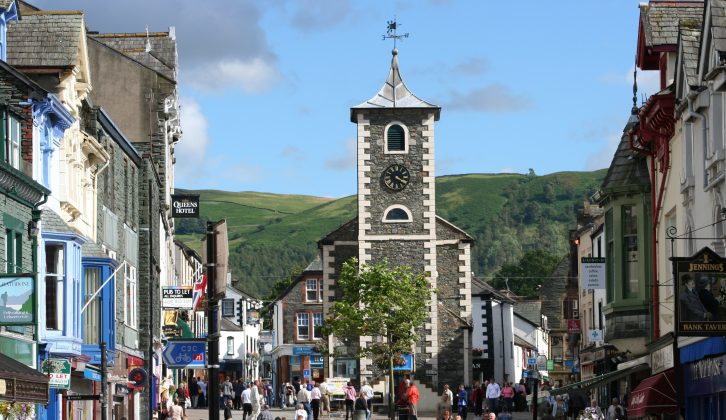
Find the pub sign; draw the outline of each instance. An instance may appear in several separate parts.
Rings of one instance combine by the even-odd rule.
[[[171,203],[172,217],[177,218],[199,218],[199,195],[183,194],[175,194],[171,196]]]
[[[34,311],[34,277],[30,274],[20,274],[6,275],[4,274],[0,276],[0,325],[31,325],[35,322]]]
[[[676,330],[677,335],[686,336],[721,336],[726,335],[726,260],[707,247],[690,257],[672,257],[676,282],[675,287],[675,296],[678,303]]]

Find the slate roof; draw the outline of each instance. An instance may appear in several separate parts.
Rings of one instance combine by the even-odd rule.
[[[25,12],[21,20],[9,22],[7,33],[7,62],[13,66],[22,67],[41,67],[70,68],[75,66],[78,61],[78,56],[82,34],[84,29],[84,22],[83,11],[44,11],[42,12]]]
[[[108,255],[104,251],[101,245],[90,241],[82,245],[82,254],[84,258],[88,257],[95,258],[108,258]]]
[[[139,33],[123,33],[93,34],[91,37],[135,60],[170,79],[175,81],[177,76],[177,49],[174,30],[167,32]]]
[[[319,252],[314,259],[309,264],[304,270],[304,272],[315,271],[322,271],[322,262],[321,257]]]
[[[601,189],[604,194],[625,190],[650,191],[650,182],[647,164],[644,156],[633,151],[629,147],[627,136],[623,136],[614,155],[605,178],[601,185]]]
[[[440,107],[427,102],[414,95],[408,88],[403,81],[399,70],[397,56],[397,49],[393,49],[392,54],[391,68],[385,83],[377,94],[369,100],[351,108],[351,121],[356,122],[353,118],[356,109],[385,108],[430,108],[435,111],[435,119],[438,120],[440,113]]]
[[[710,6],[711,32],[713,39],[713,43],[715,50],[722,52],[726,51],[726,0],[710,0]]]
[[[473,276],[471,283],[471,290],[472,296],[486,294],[490,294],[496,297],[497,299],[508,302],[514,302],[514,299],[499,291],[493,287],[487,282]]]
[[[701,35],[701,27],[700,20],[697,26],[690,27],[686,25],[680,27],[680,40],[679,49],[681,52],[680,56],[685,70],[685,74],[688,86],[696,86],[699,84],[697,71],[699,56],[699,50]]]
[[[220,330],[223,331],[244,331],[244,328],[224,317],[222,317],[220,323]]]
[[[541,325],[541,311],[542,301],[518,301],[513,306],[513,312],[517,314],[523,318],[537,325]]]
[[[648,47],[667,45],[677,45],[678,31],[681,22],[692,20],[701,21],[703,14],[703,0],[658,1],[652,0],[647,4],[640,4],[641,20],[643,24],[645,39],[645,45]]]
[[[52,210],[47,208],[43,208],[41,215],[41,220],[42,224],[41,227],[43,231],[51,232],[64,233],[71,233],[76,234],[77,232],[63,221],[63,219],[56,213]]]
[[[562,329],[567,327],[563,320],[562,302],[567,293],[566,289],[567,279],[569,276],[569,256],[564,256],[553,271],[551,278],[546,281],[539,290],[539,296],[541,303],[541,313],[547,317],[547,322],[550,330]],[[538,320],[537,325],[541,324]]]

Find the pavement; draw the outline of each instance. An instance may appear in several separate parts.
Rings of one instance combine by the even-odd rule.
[[[208,420],[208,409],[187,409],[187,414],[188,420]],[[289,420],[294,420],[294,409],[286,409],[272,408],[273,417],[280,417]],[[344,413],[333,412],[330,415],[326,414],[320,417],[320,420],[345,420]],[[513,420],[527,420],[532,419],[532,414],[525,412],[516,412],[512,414]],[[436,420],[434,412],[428,415],[421,413],[418,417],[419,420]],[[233,420],[243,420],[243,414],[241,410],[233,410]],[[374,413],[371,420],[386,420],[388,416]],[[466,417],[470,420],[478,419],[479,418],[471,414]],[[223,410],[220,410],[220,420],[224,420]]]

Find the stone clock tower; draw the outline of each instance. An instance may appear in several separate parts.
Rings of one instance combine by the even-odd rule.
[[[326,311],[335,296],[335,282],[341,263],[351,257],[357,257],[360,263],[371,264],[387,259],[391,266],[408,265],[414,273],[424,273],[431,285],[438,293],[432,294],[428,320],[420,333],[421,340],[415,348],[415,378],[437,390],[441,384],[471,383],[471,358],[469,329],[471,325],[471,274],[470,251],[472,239],[464,232],[436,215],[434,134],[441,108],[417,97],[405,85],[399,72],[397,51],[394,47],[390,70],[384,85],[375,96],[351,109],[351,121],[357,125],[357,192],[358,216],[320,241],[325,290],[324,307]],[[362,378],[376,379],[369,360],[360,359],[357,370]],[[335,376],[337,366],[331,362],[329,376]],[[361,337],[359,345],[365,346],[371,337]]]

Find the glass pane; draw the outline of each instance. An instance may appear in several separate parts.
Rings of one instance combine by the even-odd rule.
[[[99,343],[99,331],[101,320],[101,301],[100,294],[89,304],[84,313],[84,343],[89,344],[95,344]],[[84,280],[85,284],[84,297],[84,305],[93,294],[97,291],[100,286],[101,269],[97,267],[90,267],[84,269]]]

